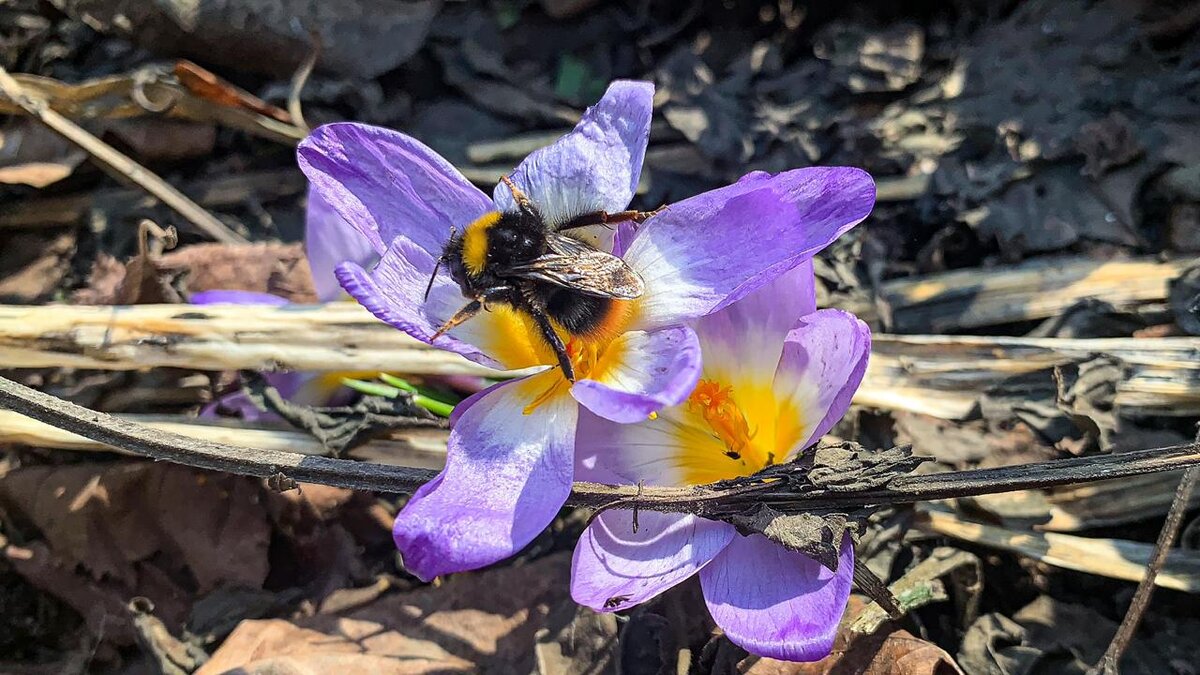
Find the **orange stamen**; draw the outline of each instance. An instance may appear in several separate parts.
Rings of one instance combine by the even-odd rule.
[[[750,446],[758,430],[751,430],[743,413],[734,401],[732,387],[723,387],[713,380],[701,380],[689,397],[686,405],[689,412],[698,412],[716,436],[723,442],[727,449],[726,455],[734,459],[739,459]]]

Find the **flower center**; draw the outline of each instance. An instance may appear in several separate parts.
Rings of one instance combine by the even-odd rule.
[[[777,400],[771,383],[756,382],[751,378],[737,381],[736,387],[714,378],[705,378],[700,380],[686,402],[682,406],[664,411],[663,419],[649,424],[660,424],[676,437],[673,444],[679,449],[674,461],[682,485],[696,485],[750,475],[782,460],[792,446],[792,433],[785,428],[790,424],[782,418],[797,416],[793,407]]]
[[[605,339],[597,340],[577,337],[573,337],[566,341],[566,349],[574,370],[577,379],[589,378],[603,359],[604,351],[611,340]],[[554,378],[551,384],[524,408],[523,412],[527,415],[548,400],[559,395],[567,395],[571,386],[571,382],[561,375]]]
[[[724,454],[731,459],[741,460],[744,452],[749,448],[757,430],[751,431],[744,415],[733,399],[733,392],[730,386],[722,387],[718,382],[711,380],[701,380],[686,402],[688,412],[699,413],[712,432],[725,446],[726,450]]]

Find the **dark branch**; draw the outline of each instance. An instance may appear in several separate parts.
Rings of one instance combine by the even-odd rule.
[[[1200,478],[1200,468],[1190,468],[1184,474],[1179,485],[1159,536],[1145,576],[1139,583],[1128,611],[1099,664],[1089,671],[1089,675],[1120,675],[1119,661],[1131,642],[1154,593],[1156,577],[1165,564],[1182,524],[1183,518],[1191,502],[1191,496]]]
[[[903,475],[891,479],[886,486],[857,489],[833,485],[800,491],[786,491],[788,480],[742,483],[736,486],[702,486],[690,488],[639,487],[576,483],[567,504],[594,508],[609,505],[664,511],[679,511],[718,516],[745,509],[751,503],[768,503],[783,511],[832,511],[1053,486],[1136,475],[1200,465],[1200,443],[1109,455],[1075,458],[1036,464],[927,475]],[[92,440],[146,457],[206,469],[265,478],[281,474],[296,481],[391,493],[409,493],[435,476],[433,471],[256,449],[204,441],[149,428],[81,407],[0,377],[0,405]]]

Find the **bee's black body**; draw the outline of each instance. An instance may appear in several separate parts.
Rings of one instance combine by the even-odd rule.
[[[494,212],[486,214],[449,239],[439,263],[445,264],[464,296],[471,301],[442,327],[439,334],[468,319],[489,303],[503,303],[528,314],[535,320],[544,339],[554,350],[567,378],[573,380],[574,374],[568,354],[556,327],[570,336],[587,336],[602,329],[613,316],[619,302],[641,296],[641,279],[619,259],[560,232],[583,226],[612,222],[607,213],[589,214],[558,227],[548,225],[534,206],[507,180],[520,208],[514,212]]]

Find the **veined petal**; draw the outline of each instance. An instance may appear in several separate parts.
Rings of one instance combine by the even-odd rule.
[[[648,600],[688,578],[709,563],[735,537],[735,529],[729,524],[699,518],[690,514],[643,511],[638,514],[638,531],[633,531],[633,512],[625,510],[612,510],[600,514],[585,530],[575,549],[572,568],[571,593],[574,601],[598,611],[606,612],[624,609]]]
[[[843,539],[837,574],[805,555],[785,549],[760,535],[735,538],[718,557],[700,571],[700,579],[705,599],[713,619],[731,641],[755,655],[791,661],[816,661],[829,654],[850,593],[854,562],[853,544],[848,535]]]
[[[575,129],[553,144],[530,154],[513,172],[511,179],[537,206],[549,225],[560,225],[578,216],[599,211],[614,213],[625,209],[635,194],[647,145],[652,111],[653,85],[647,82],[614,81],[601,100],[586,111]],[[514,211],[517,207],[510,189],[501,182],[493,192],[494,203],[502,211]]]
[[[305,249],[318,299],[324,302],[334,301],[343,296],[343,291],[335,275],[335,269],[340,263],[350,261],[368,269],[379,259],[379,255],[366,237],[342,218],[317,190],[310,187],[307,198],[306,217]]]
[[[731,383],[749,380],[767,383],[772,381],[781,356],[785,339],[800,317],[816,311],[815,281],[811,259],[806,259],[791,270],[728,306],[699,320],[696,327],[704,359],[704,377],[720,382]]]
[[[779,447],[790,447],[786,458],[791,459],[800,451],[819,440],[847,411],[853,396],[863,378],[870,353],[870,328],[851,313],[835,309],[824,309],[802,318],[788,335],[773,385],[779,409],[776,433]]]
[[[700,346],[695,334],[689,327],[677,326],[655,331],[627,331],[608,344],[600,364],[592,370],[594,378],[577,381],[570,391],[575,399],[594,413],[615,422],[630,423],[646,420],[650,414],[685,400],[695,386],[701,371]]]
[[[647,485],[675,486],[684,485],[687,474],[679,458],[708,451],[716,458],[721,458],[725,447],[709,433],[686,420],[681,405],[664,409],[655,419],[632,424],[615,423],[584,410],[580,412],[576,451],[578,460],[598,476],[616,476],[628,484],[643,482]]]
[[[438,575],[469,570],[492,564],[519,551],[550,523],[569,494],[573,476],[573,459],[577,406],[567,395],[552,398],[525,415],[522,409],[557,376],[554,372],[499,384],[458,405],[449,441],[446,468],[432,481],[417,491],[396,519],[393,534],[407,570],[427,581]]]
[[[298,163],[313,187],[346,222],[363,234],[379,255],[399,235],[435,256],[439,255],[452,227],[462,228],[493,208],[490,200],[445,159],[417,140],[393,130],[356,123],[336,123],[317,127],[298,147]]]
[[[198,305],[225,304],[264,305],[273,306],[280,306],[289,304],[287,299],[269,293],[253,291],[237,290],[215,289],[191,294],[188,299],[189,304]]]
[[[642,276],[646,286],[635,328],[649,329],[689,321],[729,305],[821,249],[870,214],[876,192],[870,176],[858,168],[822,167],[787,171],[774,176],[760,172],[747,175],[737,183],[679,202],[643,223],[623,259]]]
[[[498,368],[523,368],[552,362],[553,356],[545,357],[539,349],[548,351],[528,324],[527,317],[504,306],[481,312],[434,341],[430,340],[438,328],[468,302],[444,269],[436,276],[427,301],[423,299],[437,260],[432,255],[402,237],[398,236],[376,266],[369,271],[354,262],[342,263],[335,272],[343,288],[378,318],[423,342],[458,353],[477,363]]]

